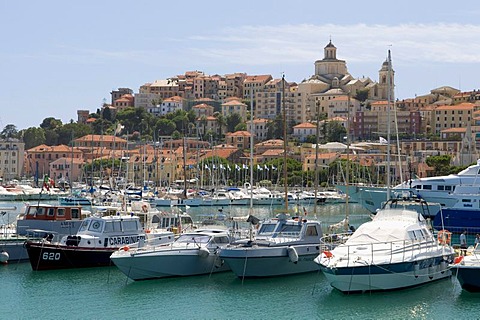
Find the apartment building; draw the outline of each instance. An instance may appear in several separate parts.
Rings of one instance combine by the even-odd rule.
[[[19,140],[10,138],[0,140],[0,176],[4,182],[12,179],[21,177],[23,175],[24,161],[24,148],[25,144]]]
[[[244,123],[247,119],[247,105],[238,100],[231,100],[227,102],[226,102],[221,105],[222,111],[222,115],[226,118],[231,115],[235,113],[239,114],[241,118]]]
[[[466,127],[467,124],[474,125],[473,115],[475,111],[475,104],[471,103],[463,103],[456,105],[450,105],[440,106],[435,109],[434,126],[435,134],[439,134],[441,130],[452,128]]]
[[[33,176],[36,174],[40,177],[46,175],[53,176],[50,172],[50,164],[55,161],[62,158],[66,158],[71,161],[77,159],[83,159],[83,153],[81,149],[77,147],[70,147],[65,145],[49,146],[43,144],[27,150],[25,151],[25,166],[24,168],[26,176]]]

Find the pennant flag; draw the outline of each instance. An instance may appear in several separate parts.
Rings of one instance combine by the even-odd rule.
[[[248,166],[244,164],[243,165],[243,169],[248,169]]]
[[[224,164],[221,164],[219,165],[220,169],[224,170],[226,168],[222,165]]]
[[[212,164],[212,167],[215,171],[216,167],[215,164]]]
[[[388,142],[385,138],[381,137],[379,137],[379,142],[382,144],[388,144]]]
[[[272,170],[276,170],[277,168],[272,165]]]
[[[238,170],[239,172],[240,168],[236,163],[235,166],[236,170]]]
[[[210,170],[209,166],[206,164],[205,165],[205,169]]]
[[[228,165],[227,166],[227,170],[230,171],[231,171],[231,167]]]
[[[263,169],[264,168],[260,167],[261,166],[257,164],[257,170],[258,170],[262,171]]]
[[[269,169],[267,165],[265,163],[264,168],[264,169],[268,171]]]

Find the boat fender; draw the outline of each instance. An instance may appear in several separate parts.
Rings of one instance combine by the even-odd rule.
[[[293,247],[288,247],[287,250],[290,261],[294,263],[295,264],[297,263],[299,258],[296,249]]]
[[[130,248],[127,246],[125,246],[121,248],[123,249],[121,250],[125,251],[129,251]]]
[[[198,249],[198,255],[203,258],[205,258],[209,256],[210,252],[207,248],[203,247],[202,247]]]
[[[145,205],[142,205],[142,212],[147,213],[148,213],[148,209],[147,205],[143,204]]]
[[[331,251],[325,250],[324,252],[323,250],[323,255],[327,258],[329,259],[333,257],[333,255]]]
[[[2,251],[1,253],[0,251],[0,263],[2,264],[6,264],[8,263],[9,255],[6,251]]]
[[[454,259],[454,264],[460,264],[462,262],[464,257],[463,256],[459,256]]]

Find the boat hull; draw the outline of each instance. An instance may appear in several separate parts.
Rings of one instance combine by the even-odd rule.
[[[25,244],[25,240],[16,240],[10,239],[8,240],[1,240],[0,243],[0,252],[4,251],[8,254],[8,258],[9,257],[7,262],[19,262],[28,261],[28,255],[26,249],[24,245]]]
[[[443,208],[441,214],[437,215],[433,221],[434,228],[438,230],[444,229],[448,230],[452,232],[456,232],[460,233],[466,230],[470,233],[480,233],[480,215],[478,210],[467,209],[447,208]]]
[[[110,258],[110,255],[118,248],[84,248],[50,244],[39,242],[31,242],[27,241],[26,244],[29,260],[33,270],[37,271],[58,269],[81,268],[107,266],[112,265]]]
[[[457,265],[453,267],[456,269],[456,274],[457,278],[460,283],[462,288],[467,291],[472,292],[480,292],[480,266],[467,266]]]
[[[368,265],[348,267],[331,267],[320,265],[322,271],[331,285],[342,292],[347,293],[373,291],[384,291],[402,289],[420,285],[449,277],[451,274],[447,261],[440,257],[435,257],[422,260],[413,261],[389,264],[384,264]]]
[[[119,251],[114,253],[111,258],[114,264],[128,277],[136,281],[159,278],[189,276],[215,273],[227,271],[231,270],[216,254],[212,253],[206,257],[199,254],[199,250],[194,249],[192,250],[176,250],[160,251],[144,253],[140,252],[132,253]]]
[[[247,247],[222,249],[220,256],[230,267],[237,277],[244,278],[251,278],[268,277],[297,274],[318,271],[319,267],[314,261],[320,251],[320,244],[308,244],[304,245],[291,246],[294,247],[298,256],[298,262],[293,262],[289,256],[287,246],[275,247]]]

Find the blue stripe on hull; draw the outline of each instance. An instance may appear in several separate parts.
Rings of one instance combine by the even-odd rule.
[[[438,230],[446,229],[452,232],[462,232],[466,229],[470,232],[474,232],[476,233],[480,232],[480,210],[470,210],[450,208],[446,208],[442,210],[441,214],[437,214],[433,222],[434,228]],[[443,224],[442,221],[442,216],[443,218]]]
[[[336,275],[371,275],[386,274],[397,273],[414,272],[416,265],[418,265],[419,270],[424,269],[438,265],[443,261],[443,257],[436,257],[418,261],[413,261],[390,264],[359,266],[350,267],[332,268],[321,266],[321,270],[325,273]]]

